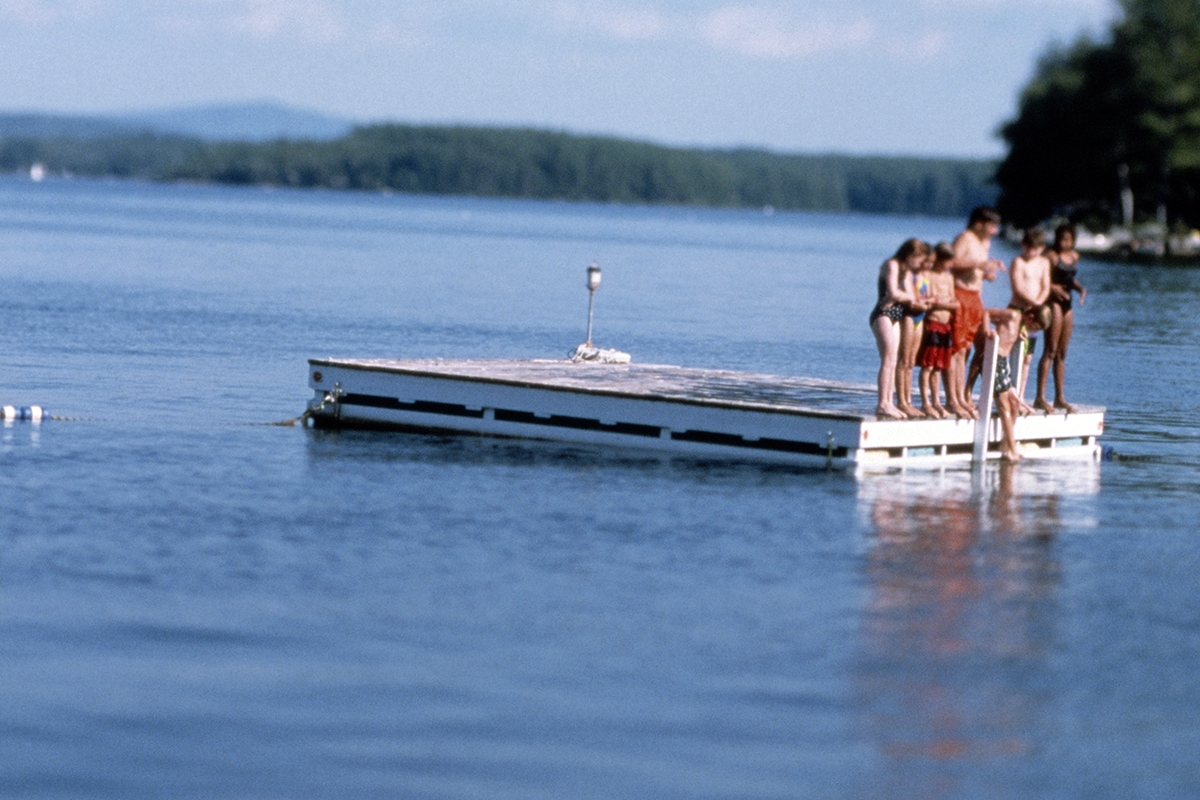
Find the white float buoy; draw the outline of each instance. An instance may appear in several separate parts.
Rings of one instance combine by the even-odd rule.
[[[37,405],[20,407],[10,405],[6,405],[0,408],[0,419],[7,421],[28,421],[39,423],[48,417],[43,408]]]

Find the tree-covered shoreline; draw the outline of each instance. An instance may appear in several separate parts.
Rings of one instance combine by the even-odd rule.
[[[183,136],[136,132],[89,136],[10,136],[0,139],[0,170],[13,173],[39,163],[52,173],[243,185],[258,185],[643,204],[663,204],[942,216],[961,216],[976,205],[994,202],[997,192],[991,180],[996,165],[984,160],[867,156],[783,154],[753,149],[717,150],[678,148],[621,139],[525,129],[387,124],[357,127],[347,136],[326,141],[212,142]]]
[[[1002,191],[998,203],[1006,219],[1025,226],[1058,215],[1099,228],[1155,221],[1162,230],[1200,227],[1200,3],[1195,0],[1119,0],[1120,14],[1103,37],[1084,35],[1069,46],[1056,45],[1046,52],[1021,96],[1018,114],[1000,131],[1010,147],[995,176]]]

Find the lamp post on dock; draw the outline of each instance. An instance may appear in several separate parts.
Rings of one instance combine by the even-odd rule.
[[[617,350],[597,348],[592,342],[594,295],[601,282],[601,270],[597,262],[593,261],[586,269],[587,278],[586,283],[589,293],[587,332],[586,341],[578,346],[571,354],[571,361],[576,362],[590,362],[614,364],[629,364],[631,355]]]
[[[601,270],[597,262],[593,261],[587,268],[587,287],[589,291],[589,300],[587,330],[585,344],[590,347],[592,346],[592,334],[593,312],[594,294],[601,282]]]

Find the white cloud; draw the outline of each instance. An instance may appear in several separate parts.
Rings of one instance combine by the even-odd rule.
[[[394,22],[389,20],[382,20],[371,24],[355,34],[356,43],[374,46],[413,51],[429,49],[433,44],[430,36],[421,26]]]
[[[944,30],[932,30],[910,39],[894,42],[887,48],[888,52],[899,60],[914,62],[928,62],[932,61],[945,52],[950,41],[949,35]]]
[[[608,3],[587,3],[564,1],[552,3],[549,9],[551,18],[556,25],[564,29],[598,33],[622,40],[643,40],[659,38],[672,29],[672,21],[668,16],[657,11],[626,7]]]
[[[259,41],[280,38],[296,39],[307,43],[326,44],[343,40],[346,35],[346,27],[335,3],[330,0],[191,0],[191,2],[161,3],[162,10],[156,18],[160,27],[183,33],[215,30]]]
[[[716,48],[756,58],[775,60],[800,58],[838,49],[863,47],[875,38],[875,25],[864,17],[842,22],[823,20],[802,21],[792,18],[780,9],[760,6],[728,6],[716,10],[705,16],[699,23],[699,34],[702,40]]]
[[[99,0],[0,0],[0,18],[20,24],[40,26],[92,18],[103,4]]]
[[[226,23],[231,30],[259,39],[266,39],[284,35],[293,36],[312,43],[326,43],[340,40],[344,35],[345,29],[338,12],[328,3],[321,0],[244,0],[233,4],[226,18]]]

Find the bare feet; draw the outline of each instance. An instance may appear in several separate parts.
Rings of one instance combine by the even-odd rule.
[[[1019,414],[1023,416],[1035,414],[1035,409],[1031,406],[1022,400],[1019,400]]]
[[[1054,408],[1065,411],[1068,414],[1072,414],[1076,413],[1075,407],[1063,399],[1060,398],[1055,400]]]
[[[922,408],[926,416],[935,419],[945,419],[949,416],[945,409],[939,405],[933,404],[923,404]]]
[[[900,410],[893,406],[888,406],[880,405],[875,410],[876,416],[881,419],[906,419],[905,415],[899,411]]]
[[[926,418],[926,413],[911,405],[900,405],[899,408],[903,414],[910,419],[919,419]]]
[[[950,403],[949,410],[960,419],[973,419],[969,410],[955,403]]]
[[[1005,450],[1001,455],[1002,460],[1008,463],[1016,463],[1022,459],[1021,454],[1015,450]]]
[[[1043,397],[1037,397],[1033,405],[1034,409],[1042,411],[1048,414],[1052,413],[1052,409],[1047,400]]]

